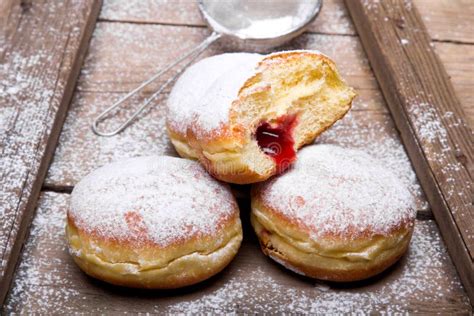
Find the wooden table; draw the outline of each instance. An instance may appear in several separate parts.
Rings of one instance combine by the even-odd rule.
[[[358,311],[472,313],[472,306],[460,281],[400,139],[396,128],[350,18],[341,0],[325,0],[322,12],[309,31],[281,49],[317,49],[334,58],[345,78],[360,93],[350,113],[316,141],[322,143],[331,143],[364,149],[378,158],[395,171],[417,197],[417,222],[414,236],[409,252],[401,261],[378,277],[353,284],[338,284],[319,282],[300,277],[281,268],[262,255],[248,221],[249,201],[243,197],[240,201],[245,236],[242,248],[237,257],[224,272],[200,285],[170,292],[144,292],[113,287],[85,276],[74,264],[67,253],[64,236],[64,218],[71,190],[79,179],[95,168],[111,161],[131,156],[155,154],[176,155],[164,131],[165,94],[133,125],[119,135],[111,138],[99,138],[90,129],[91,120],[108,105],[187,49],[198,43],[209,34],[193,1],[151,1],[106,0],[103,6],[82,69],[52,163],[43,184],[34,219],[4,308],[5,312],[73,313],[158,312],[352,312]],[[474,5],[469,1],[442,1],[416,0],[415,4],[422,15],[431,36],[433,45],[451,77],[454,87],[472,126],[474,122],[473,80],[474,48]],[[246,48],[221,44],[212,47],[202,57]],[[136,104],[153,91],[150,86],[143,96],[135,98]],[[123,111],[117,119],[123,118],[129,111]]]

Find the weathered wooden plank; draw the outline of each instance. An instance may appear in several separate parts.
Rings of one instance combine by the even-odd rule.
[[[78,83],[78,91],[73,101],[51,166],[44,187],[59,190],[68,190],[87,173],[108,162],[126,157],[155,154],[176,155],[165,133],[165,107],[166,95],[156,100],[155,105],[134,124],[122,133],[111,138],[100,138],[93,134],[90,128],[90,122],[104,109],[121,95],[135,86],[151,74],[150,63],[160,68],[182,49],[183,43],[197,43],[206,36],[206,30],[170,26],[99,23],[96,31]],[[357,88],[359,95],[354,104],[353,111],[365,111],[364,113],[348,118],[327,133],[330,137],[322,137],[330,142],[337,142],[345,146],[364,148],[381,159],[403,177],[417,197],[419,210],[426,210],[428,206],[418,184],[410,163],[398,138],[397,132],[394,128],[381,95],[360,44],[355,37],[306,34],[283,49],[297,48],[318,49],[334,57],[344,77]],[[122,111],[111,121],[107,121],[104,126],[110,128],[115,123],[124,119],[130,112]],[[218,54],[230,50],[225,46],[217,45],[204,55]],[[130,104],[140,104],[147,95],[137,98]],[[147,92],[154,91],[152,86]],[[133,46],[134,50],[126,49]]]
[[[154,25],[144,26],[136,26],[101,23],[97,33],[98,51],[105,52],[104,57],[115,53],[121,55],[119,61],[123,61],[116,68],[119,73],[128,75],[132,81],[138,75],[138,80],[126,88],[131,88],[144,78],[140,74],[145,73],[150,74],[154,68],[143,62],[144,58],[158,67],[168,63],[187,48],[197,44],[207,34],[206,30],[195,30],[194,34],[187,28],[168,28]],[[175,23],[180,24],[189,19],[190,12],[197,10],[193,1],[170,2],[151,1],[140,3],[132,1],[109,1],[105,3],[104,8],[101,12],[102,18],[114,21],[132,21],[136,23]],[[474,121],[474,105],[472,95],[473,78],[472,73],[474,48],[466,45],[459,46],[446,43],[435,43],[441,58],[448,72],[452,77],[455,89],[468,116]],[[353,30],[345,32],[337,28],[352,23],[348,22],[346,8],[341,8],[342,0],[326,1],[323,10],[314,25],[320,24],[334,29],[324,31],[333,34],[352,34]],[[336,36],[327,41],[320,40],[319,46],[324,50],[328,49],[336,53],[335,58],[341,56],[337,62],[349,63],[355,59],[346,58],[345,50],[351,50],[352,43],[358,43],[357,39],[345,39],[339,40]],[[468,6],[465,11],[458,1],[454,1],[450,12],[456,12],[450,15],[454,21],[456,13],[462,12],[470,12],[472,6]],[[435,0],[423,4],[423,8],[435,7],[432,14],[436,16],[443,16],[443,12],[437,12],[444,7],[437,5]],[[128,50],[128,45],[141,47],[136,54],[132,55],[128,58],[121,53]],[[103,88],[108,91],[105,83],[115,84],[117,76],[106,80],[101,86],[85,88],[97,90]],[[163,47],[163,40],[145,41],[150,37],[155,38],[157,33],[162,38],[169,37]],[[104,69],[95,69],[90,71],[98,75],[103,71],[112,71],[110,66],[106,68],[104,63]],[[467,27],[457,31],[471,34],[471,28]],[[117,43],[122,43],[123,49],[119,51],[114,49]],[[164,47],[170,47],[174,53],[164,52]],[[442,26],[447,23],[438,23],[435,17],[433,24]],[[322,18],[331,15],[340,16],[341,22],[335,17]],[[130,63],[139,67],[127,68]],[[359,80],[351,80],[360,87]],[[235,47],[220,50],[232,51]],[[199,14],[195,14],[195,19],[200,20]],[[338,43],[331,48],[331,42]],[[190,24],[204,25],[200,22]],[[181,42],[172,40],[177,37]],[[470,15],[474,17],[474,9]],[[249,49],[243,47],[239,50]],[[119,77],[122,83],[123,78]],[[99,64],[103,61],[98,60]]]
[[[90,127],[91,121],[105,108],[115,100],[124,94],[120,93],[104,93],[76,92],[57,147],[55,155],[44,184],[46,188],[57,188],[72,187],[85,175],[96,168],[108,162],[129,157],[158,154],[171,155],[177,155],[167,136],[165,128],[165,112],[164,101],[165,95],[156,101],[160,103],[146,113],[135,123],[119,134],[113,137],[99,137],[93,133]],[[123,119],[131,111],[123,111],[118,115],[117,120]],[[103,128],[111,128],[114,122],[106,122]],[[136,103],[144,100],[141,98],[136,98]]]
[[[202,18],[197,6],[197,2],[193,0],[177,0],[173,1],[159,0],[106,0],[100,15],[100,20],[107,21],[138,23],[171,24],[176,25],[199,26],[205,26],[205,22]],[[324,33],[329,34],[339,34],[354,35],[355,33],[352,23],[343,4],[342,0],[324,0],[322,9],[316,21],[311,24],[309,28],[310,32]]]
[[[122,23],[111,23],[99,22],[93,37],[90,50],[86,59],[78,84],[78,90],[107,92],[118,91],[128,92],[159,69],[173,61],[181,54],[199,43],[209,35],[209,30],[202,28],[198,28],[156,25],[142,25]],[[358,89],[379,89],[375,79],[371,74],[370,67],[359,42],[355,36],[335,36],[311,34],[306,34],[279,49],[303,48],[320,50],[334,58],[340,68],[344,70],[344,74],[349,82]],[[255,48],[224,42],[214,44],[204,53],[202,57],[227,52],[243,51],[270,52],[274,50],[260,50]],[[157,87],[152,85],[146,91],[154,91]]]
[[[422,17],[428,31],[432,39],[439,41],[470,43],[474,44],[474,2],[470,0],[439,0],[435,1],[431,0],[413,0]]]
[[[205,23],[199,12],[197,1],[189,0],[175,0],[171,2],[164,0],[105,0],[98,20],[105,21],[140,23],[169,24],[177,25],[200,26],[204,26]]]
[[[0,264],[0,305],[5,297],[34,207],[61,128],[93,27],[100,8],[100,1],[40,1],[28,2],[12,1],[7,18],[7,30],[13,32],[6,35],[1,57],[0,82]]]
[[[137,23],[173,24],[184,25],[205,26],[204,22],[200,15],[195,0],[177,0],[173,1],[157,0],[106,0],[100,16],[100,20],[111,21],[119,21]],[[474,2],[467,0],[414,0],[414,3],[419,10],[425,22],[431,38],[437,41],[451,41],[469,43],[474,43]],[[347,13],[342,0],[324,0],[322,9],[316,21],[310,26],[309,31],[320,33],[354,35],[355,31],[352,22]]]
[[[73,101],[61,135],[59,143],[45,182],[45,188],[70,190],[82,177],[96,168],[111,161],[136,156],[157,154],[172,155],[176,154],[165,132],[165,105],[166,95],[157,100],[158,104],[138,121],[122,133],[111,138],[96,137],[90,129],[90,121],[108,104],[122,94],[112,93],[78,92]],[[353,113],[338,123],[318,140],[319,142],[336,143],[342,146],[359,148],[367,151],[381,160],[399,175],[416,196],[419,210],[427,210],[428,206],[416,178],[389,114],[385,111],[367,110],[364,101],[356,100]],[[125,111],[119,114],[118,119],[123,119],[125,114],[130,114]],[[104,127],[110,127],[111,123],[107,123]],[[379,98],[375,102],[383,102]]]
[[[78,91],[65,125],[59,146],[46,181],[47,185],[58,186],[72,186],[86,173],[102,164],[125,156],[156,153],[168,154],[173,152],[164,133],[165,97],[160,98],[152,108],[140,120],[123,133],[112,138],[97,138],[90,130],[89,124],[100,111],[119,97],[121,92],[126,92],[149,76],[152,72],[150,65],[154,65],[158,68],[164,65],[183,49],[184,44],[189,46],[202,40],[206,35],[205,30],[170,26],[142,25],[99,23],[96,31],[78,83]],[[362,110],[383,112],[387,111],[362,49],[356,38],[347,37],[307,34],[285,48],[318,48],[335,59],[344,77],[357,88],[360,95],[355,101],[354,110]],[[206,55],[222,53],[229,49],[224,46],[215,45]],[[124,118],[124,112],[105,124],[112,124]],[[130,104],[139,104],[144,98],[138,98]],[[396,132],[392,131],[391,137],[397,137]],[[373,131],[373,136],[371,142],[377,135]],[[84,162],[83,156],[90,157]],[[126,48],[134,46],[133,51]],[[153,91],[153,86],[148,91]],[[412,168],[407,164],[407,169]],[[367,119],[371,117],[369,112]]]
[[[195,45],[209,33],[205,29],[154,25],[139,25],[108,23],[98,23],[98,27],[93,40],[92,46],[83,70],[78,89],[88,91],[128,91],[153,73],[154,69],[158,69],[170,62],[189,47]],[[355,85],[358,90],[365,89],[371,89],[378,92],[378,87],[371,72],[368,62],[357,38],[345,36],[305,35],[288,47],[308,47],[320,49],[334,58],[351,84]],[[467,45],[457,45],[446,43],[436,43],[436,48],[451,77],[456,90],[468,115],[474,119],[474,102],[471,96],[474,84],[474,80],[471,74],[473,70],[474,48]],[[234,47],[227,47],[223,45],[215,45],[206,55],[212,54],[233,51]],[[152,85],[148,91],[155,89]],[[244,46],[239,50],[246,50]],[[133,46],[133,50],[128,49]]]
[[[436,52],[444,65],[454,87],[456,93],[467,116],[471,129],[474,128],[474,64],[474,45],[457,44],[449,43],[438,43],[435,43]]]
[[[129,312],[134,313],[209,313],[217,314],[230,313],[341,313],[345,312],[370,313],[392,313],[401,312],[470,314],[472,309],[444,246],[434,221],[417,221],[414,235],[408,254],[396,265],[380,276],[366,281],[350,284],[323,283],[301,277],[280,267],[261,253],[254,235],[249,227],[247,206],[242,206],[242,217],[244,221],[244,242],[235,260],[219,275],[199,285],[175,291],[138,291],[111,286],[88,277],[79,270],[67,252],[64,233],[65,217],[69,195],[47,192],[42,195],[29,239],[26,244],[11,292],[4,308],[5,314],[50,313],[54,312],[70,314],[79,313],[91,314],[104,313],[108,314]]]
[[[383,93],[402,137],[405,146],[419,178],[468,294],[474,301],[474,270],[473,266],[474,246],[474,215],[472,174],[474,170],[474,149],[471,130],[466,122],[466,118],[443,66],[430,44],[431,40],[417,10],[410,2],[398,0],[380,2],[359,0],[346,2]]]

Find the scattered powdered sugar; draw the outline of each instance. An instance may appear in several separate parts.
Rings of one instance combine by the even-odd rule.
[[[164,247],[177,240],[186,240],[196,235],[210,235],[217,231],[224,220],[235,215],[237,207],[229,188],[225,185],[215,180],[196,162],[178,158],[161,156],[150,156],[129,159],[109,164],[91,173],[76,185],[72,193],[70,215],[81,229],[106,237],[125,240],[150,241]]]
[[[185,290],[178,295],[168,295],[166,291],[145,293],[109,286],[86,277],[68,256],[64,233],[65,217],[69,194],[43,193],[10,291],[4,307],[5,312],[22,314],[29,313],[50,314],[53,310],[68,314],[81,313],[114,313],[120,312],[181,313],[187,314],[206,313],[340,313],[357,312],[361,313],[382,312],[392,313],[403,312],[471,312],[471,307],[444,246],[434,221],[418,221],[407,256],[402,261],[380,278],[359,284],[340,285],[300,278],[288,271],[283,270],[265,258],[256,245],[244,244],[235,264],[230,265],[220,277],[192,290]]]
[[[69,195],[64,194],[46,193],[41,196],[39,205],[29,233],[29,237],[23,249],[22,256],[13,281],[9,296],[5,305],[7,313],[14,311],[20,305],[26,306],[28,310],[22,312],[49,313],[56,311],[63,313],[71,313],[75,306],[68,303],[74,300],[80,300],[83,295],[76,289],[77,285],[75,279],[69,275],[73,263],[69,256],[63,257],[67,252],[64,233],[66,205]]]
[[[233,277],[220,287],[195,299],[174,304],[168,308],[165,312],[190,314],[201,313],[289,313],[293,314],[322,313],[356,313],[360,314],[414,312],[447,312],[455,310],[460,311],[462,305],[466,313],[470,310],[468,298],[458,292],[462,287],[458,279],[449,277],[456,272],[445,265],[450,261],[439,235],[433,222],[421,222],[416,225],[411,245],[406,257],[380,280],[374,280],[357,285],[337,284],[317,281],[313,283],[308,279],[301,280],[288,272],[288,278],[277,274],[286,272],[266,266],[258,266],[253,270],[237,271],[233,274],[246,276],[242,278]]]
[[[198,8],[197,1],[183,0],[174,1],[164,0],[106,0],[103,4],[100,14],[100,19],[120,21],[133,21],[142,22],[183,24],[188,25],[205,25]]]
[[[409,112],[417,134],[424,150],[426,158],[430,164],[435,165],[434,170],[440,171],[442,176],[438,178],[439,183],[445,193],[445,197],[449,200],[454,197],[454,198],[463,200],[465,206],[472,204],[468,197],[472,195],[471,191],[471,185],[469,182],[463,183],[457,175],[463,172],[466,168],[459,159],[451,159],[462,152],[456,143],[451,142],[448,134],[448,130],[465,129],[472,133],[465,120],[457,116],[452,111],[447,111],[443,113],[438,113],[436,107],[430,103],[414,100],[410,100],[409,105]],[[458,202],[453,204],[451,209],[454,214],[457,213],[460,204]],[[465,211],[459,214],[464,217],[469,212]]]
[[[431,143],[435,140],[439,140],[441,142],[446,143],[447,139],[446,140],[447,133],[436,111],[435,107],[428,103],[424,102],[412,102],[410,109],[410,113],[415,117],[413,121],[416,126],[416,129],[419,134],[421,140]]]
[[[369,10],[376,10],[377,12],[378,8],[379,4],[380,4],[380,0],[363,0],[362,3],[368,11]]]
[[[312,235],[319,236],[327,233],[340,234],[342,238],[353,238],[365,232],[369,231],[374,234],[384,234],[404,222],[413,220],[415,216],[415,206],[413,196],[404,185],[392,172],[366,153],[358,150],[344,148],[333,145],[320,144],[304,148],[298,154],[298,159],[293,168],[282,175],[267,182],[262,185],[261,197],[264,202],[278,212],[301,223],[310,229]]]
[[[468,239],[473,238],[474,234],[474,229],[467,219],[472,216],[471,208],[472,204],[472,181],[466,180],[469,179],[469,173],[468,166],[463,162],[464,156],[463,152],[469,145],[463,145],[462,142],[456,142],[454,137],[449,136],[458,133],[463,133],[468,137],[472,135],[472,131],[463,118],[451,111],[444,111],[434,104],[428,101],[420,100],[424,95],[420,95],[408,101],[410,120],[414,126],[414,129],[424,153],[424,156],[431,167],[438,186],[450,205],[451,212],[458,220],[459,229],[462,235]]]
[[[347,34],[356,35],[352,21],[344,4],[344,2],[340,1],[324,1],[321,11],[313,23],[309,28],[310,31],[315,31],[319,33],[334,34]]]
[[[43,158],[47,149],[48,140],[54,125],[62,121],[57,114],[62,102],[66,84],[72,79],[69,72],[77,58],[76,54],[81,38],[85,25],[84,20],[87,16],[87,3],[80,1],[60,1],[52,3],[36,2],[32,5],[6,4],[13,9],[9,11],[2,3],[0,11],[5,9],[11,26],[2,22],[0,53],[2,60],[0,67],[0,229],[0,280],[6,271],[5,266],[12,264],[15,256],[10,254],[12,247],[16,242],[22,221],[23,213],[28,206],[32,189],[36,182],[41,164],[45,162]],[[4,33],[4,28],[14,27],[16,31]],[[62,15],[68,13],[67,19],[58,18],[58,12]]]
[[[53,160],[46,179],[47,185],[73,186],[84,176],[100,166],[113,161],[131,157],[155,155],[177,155],[166,133],[165,122],[166,111],[163,100],[167,94],[156,100],[158,104],[151,110],[146,113],[136,122],[114,137],[97,137],[90,127],[92,120],[104,109],[124,95],[120,93],[100,93],[76,92],[58,143]],[[134,110],[131,106],[128,111],[124,111],[100,125],[105,130],[116,128],[118,122],[122,122]],[[131,98],[135,105],[143,103],[143,97]]]
[[[252,76],[258,63],[262,58],[260,54],[240,53],[222,54],[204,59],[189,67],[181,76],[176,83],[168,99],[168,123],[179,132],[185,134],[187,129],[194,123],[198,128],[195,133],[201,129],[207,132],[218,129],[220,125],[228,122],[229,111],[232,103],[237,97],[239,90],[247,79]]]
[[[57,79],[57,68],[44,66],[50,64],[51,55],[50,51],[39,48],[35,51],[26,53],[21,50],[10,52],[5,57],[5,62],[0,65],[0,143],[0,174],[0,279],[10,258],[9,254],[14,241],[19,223],[16,219],[24,208],[27,198],[20,198],[22,193],[29,192],[36,177],[36,171],[40,163],[41,153],[44,149],[44,140],[52,127],[54,121],[52,117],[59,103],[58,98],[53,98],[55,89],[60,92],[63,82]],[[40,68],[46,70],[38,74]],[[22,25],[19,30],[21,34]]]

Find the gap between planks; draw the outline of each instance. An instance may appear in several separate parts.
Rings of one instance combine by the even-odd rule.
[[[96,21],[99,23],[115,23],[119,24],[121,23],[125,24],[146,25],[162,26],[179,27],[185,27],[203,29],[209,29],[209,32],[213,30],[206,25],[179,23],[162,22],[142,21],[119,19],[115,20],[115,19],[100,18]],[[316,31],[308,30],[303,33],[321,35],[340,36],[357,37],[357,34],[343,33],[330,32]]]
[[[242,221],[244,233],[244,240],[238,255],[226,269],[209,280],[188,288],[165,292],[132,290],[109,285],[88,277],[80,271],[67,251],[64,227],[64,219],[69,199],[68,194],[43,193],[32,226],[31,233],[27,241],[11,292],[2,312],[23,314],[33,312],[46,314],[58,310],[66,314],[83,313],[107,313],[124,312],[181,313],[185,312],[221,314],[228,312],[241,313],[280,313],[285,311],[289,313],[340,313],[359,312],[373,313],[384,311],[389,314],[401,312],[470,314],[472,310],[440,238],[436,225],[433,221],[417,221],[411,245],[406,255],[399,262],[378,276],[368,280],[347,284],[337,284],[317,281],[299,276],[285,269],[263,255],[249,221],[247,202],[242,205]]]
[[[0,156],[0,216],[2,220],[0,224],[0,304],[2,304],[9,287],[20,252],[25,239],[47,169],[52,157],[67,110],[93,28],[101,5],[100,1],[89,0],[81,2],[64,1],[59,3],[31,2],[11,2],[5,22],[7,31],[1,51],[2,64],[10,66],[1,71],[0,75],[4,81],[0,93],[4,96],[1,115],[2,122]]]
[[[429,201],[438,224],[468,294],[474,301],[474,286],[473,269],[474,243],[472,191],[473,163],[472,131],[465,121],[467,118],[455,93],[445,69],[431,45],[431,39],[417,9],[406,2],[393,0],[384,2],[356,0],[346,0],[346,5],[350,12],[383,93],[402,138],[403,142]]]
[[[187,27],[192,28],[207,29],[211,30],[207,25],[193,24],[179,23],[161,22],[145,21],[141,21],[122,19],[116,19],[100,18],[96,21],[99,23],[121,23],[125,24],[146,25],[164,26],[177,27]],[[358,37],[358,34],[344,33],[329,32],[306,30],[308,31],[303,32],[308,34],[323,35],[336,36],[353,37]],[[455,40],[441,39],[431,38],[431,41],[437,43],[447,43],[463,45],[469,45],[474,46],[474,42],[465,41],[461,40]]]

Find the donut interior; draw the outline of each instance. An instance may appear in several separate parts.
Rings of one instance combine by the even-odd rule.
[[[296,152],[300,147],[313,142],[315,138],[347,113],[356,94],[340,77],[333,61],[320,53],[312,51],[291,51],[277,53],[264,56],[243,53],[218,55],[204,60],[194,65],[178,81],[169,98],[169,112],[167,120],[167,128],[172,142],[180,156],[199,160],[209,172],[219,179],[230,183],[245,184],[262,181],[287,169],[296,159]]]
[[[250,168],[255,172],[262,175],[270,175],[284,171],[296,158],[296,151],[304,145],[313,142],[315,137],[321,133],[345,115],[351,106],[351,102],[355,95],[354,91],[341,79],[332,61],[323,56],[298,52],[283,53],[265,58],[258,67],[260,71],[246,82],[239,94],[241,98],[231,107],[231,124],[234,128],[239,127],[245,131],[248,143],[243,146],[242,153],[248,157],[254,157],[258,159],[248,159]]]

